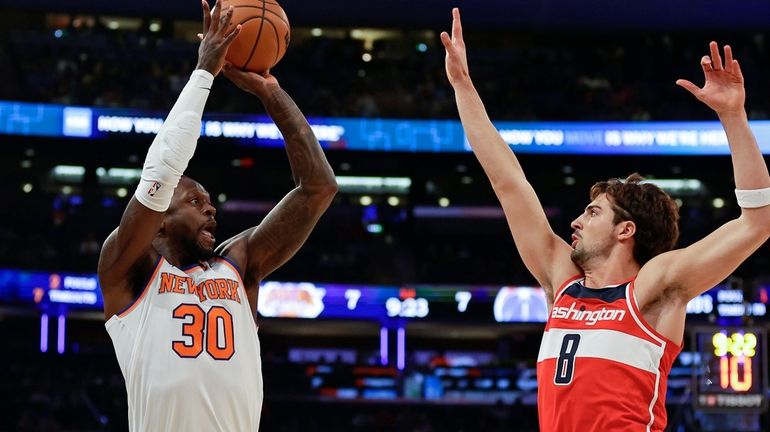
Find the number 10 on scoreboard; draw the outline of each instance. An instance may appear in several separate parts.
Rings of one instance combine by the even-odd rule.
[[[693,348],[700,360],[693,363],[694,404],[697,409],[704,411],[720,411],[761,412],[767,408],[767,383],[766,334],[764,329],[755,327],[700,327],[693,330]]]
[[[720,357],[720,386],[724,389],[730,388],[737,392],[744,392],[750,390],[753,384],[752,369],[752,364],[756,355],[757,337],[755,333],[749,332],[741,333],[735,332],[728,336],[727,331],[720,331],[713,334],[712,339],[712,343],[714,351],[714,355]]]

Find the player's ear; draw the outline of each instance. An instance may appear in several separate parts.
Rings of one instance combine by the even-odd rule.
[[[618,240],[627,240],[632,238],[635,234],[636,230],[636,224],[632,221],[621,221],[617,226],[617,231]]]

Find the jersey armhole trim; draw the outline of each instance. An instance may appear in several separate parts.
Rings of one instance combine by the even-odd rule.
[[[133,311],[141,302],[146,295],[149,287],[153,281],[156,277],[161,267],[164,260],[163,256],[159,255],[155,265],[154,270],[149,278],[145,284],[143,289],[139,295],[128,305],[124,309],[112,317],[116,317],[123,318]]]
[[[247,288],[245,284],[241,275],[239,267],[232,261],[226,257],[222,255],[217,255],[214,259],[221,262],[228,267],[235,273],[242,288],[244,301],[248,303],[249,302]],[[259,327],[258,322],[258,312],[253,312],[253,321],[257,329],[257,331]]]
[[[643,331],[662,344],[675,347],[682,348],[684,343],[684,337],[681,344],[677,344],[661,334],[648,323],[644,318],[638,306],[635,291],[635,278],[630,281],[627,287],[628,292],[627,299],[629,304],[629,308],[637,324],[641,327]]]
[[[561,296],[566,289],[573,283],[585,277],[583,274],[576,274],[568,279],[560,285],[559,289],[556,292],[554,298],[554,305]]]
[[[244,295],[247,295],[245,284],[241,275],[239,267],[229,259],[223,256],[218,256],[214,258],[221,262],[230,268],[236,275],[240,284],[243,288]]]
[[[240,267],[232,260],[229,258],[223,255],[219,255],[215,256],[215,258],[216,259],[222,260],[229,264],[238,274],[241,279],[242,279],[242,274]],[[242,280],[240,281],[243,282]]]
[[[116,314],[111,317],[105,322],[105,327],[108,331],[119,319],[119,318],[117,314]]]

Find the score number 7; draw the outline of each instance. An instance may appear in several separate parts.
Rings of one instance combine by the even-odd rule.
[[[347,308],[351,311],[355,309],[359,300],[361,296],[361,291],[357,289],[346,289],[344,295],[347,300]]]
[[[455,294],[455,301],[457,301],[457,308],[459,312],[465,312],[469,303],[472,298],[472,293],[468,291],[457,291]]]

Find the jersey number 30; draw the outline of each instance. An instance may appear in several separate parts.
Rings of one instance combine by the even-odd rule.
[[[182,334],[190,338],[188,340],[172,342],[172,349],[179,356],[185,358],[197,358],[202,352],[204,348],[211,357],[217,360],[229,360],[234,353],[234,336],[232,315],[224,308],[220,306],[212,306],[207,313],[198,304],[180,304],[173,312],[173,318],[186,320],[191,317],[191,321],[182,323]]]
[[[554,383],[558,385],[567,385],[571,383],[574,374],[575,356],[580,339],[580,334],[566,334],[563,339],[559,357],[558,358],[556,364],[556,369]]]

